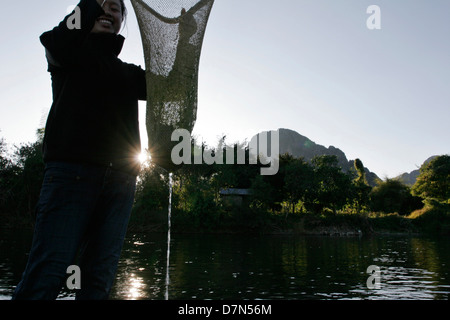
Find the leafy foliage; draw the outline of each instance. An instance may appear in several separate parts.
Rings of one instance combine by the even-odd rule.
[[[422,166],[416,182],[412,188],[412,193],[417,196],[423,199],[433,199],[439,202],[446,203],[450,203],[450,156],[444,155],[435,158],[427,164]]]
[[[385,181],[380,181],[378,185],[372,191],[370,195],[371,199],[371,209],[376,212],[393,213],[397,213],[401,215],[409,215],[412,211],[422,208],[421,200],[411,195],[410,188],[399,181],[394,179],[388,179]]]
[[[24,144],[20,146],[15,146],[13,154],[9,156],[7,146],[3,139],[0,142],[0,219],[6,224],[10,223],[15,224],[32,224],[34,219],[34,214],[35,206],[38,200],[42,183],[44,171],[44,164],[42,158],[42,147],[43,131],[38,129],[37,136],[37,141],[33,143]]]
[[[307,217],[310,222],[325,217],[334,221],[337,213],[357,213],[356,223],[366,223],[370,211],[383,215],[390,214],[408,215],[412,212],[436,212],[445,216],[449,206],[449,156],[439,157],[421,169],[421,175],[412,189],[393,178],[381,181],[374,189],[367,184],[363,163],[357,158],[354,163],[354,172],[343,172],[334,156],[318,156],[309,161],[286,154],[279,157],[279,174],[272,176],[261,176],[260,171],[262,165],[249,164],[249,150],[241,144],[234,144],[234,164],[205,164],[185,165],[174,173],[172,209],[175,229],[182,231],[217,230],[261,230],[293,221],[301,227],[301,220]],[[44,171],[42,159],[42,131],[38,131],[37,142],[18,146],[11,155],[4,140],[0,139],[0,218],[3,224],[32,224],[35,205],[38,199]],[[150,163],[144,165],[138,179],[135,201],[130,227],[164,226],[167,221],[167,214],[169,189],[167,172]],[[241,205],[230,204],[220,191],[227,189],[244,189],[248,191]],[[237,150],[245,154],[245,164],[237,164]],[[383,220],[387,222],[404,223],[402,219],[392,216]],[[430,204],[427,210],[422,209],[422,200]],[[203,151],[209,147],[202,145],[199,149]],[[417,214],[424,221],[429,221],[424,216]],[[224,150],[224,159],[229,148]],[[399,230],[405,226],[398,225]]]

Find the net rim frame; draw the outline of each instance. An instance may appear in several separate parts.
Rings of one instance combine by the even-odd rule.
[[[157,18],[163,22],[170,24],[175,24],[180,23],[184,15],[188,13],[194,14],[195,13],[200,9],[204,7],[210,1],[213,5],[214,0],[200,0],[193,6],[188,10],[187,9],[186,13],[174,18],[170,18],[163,15],[158,12],[152,8],[151,9],[150,5],[145,2],[141,0],[135,0],[131,1],[134,8],[134,2],[138,2],[148,10]]]

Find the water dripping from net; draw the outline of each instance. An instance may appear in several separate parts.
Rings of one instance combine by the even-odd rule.
[[[173,174],[169,172],[169,195],[168,216],[168,223],[167,242],[167,246],[166,267],[165,296],[165,300],[169,300],[169,296],[170,276],[169,268],[170,264],[170,257],[171,235],[171,218],[172,204],[173,182]]]

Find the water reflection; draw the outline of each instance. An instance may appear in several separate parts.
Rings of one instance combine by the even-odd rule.
[[[169,298],[174,299],[382,299],[448,299],[450,294],[450,244],[447,238],[400,237],[346,238],[317,237],[210,235],[173,235],[171,249]],[[131,300],[146,299],[164,300],[166,268],[166,235],[148,235],[141,234],[127,236],[119,266],[115,284],[110,298]],[[9,297],[18,281],[25,264],[29,243],[17,234],[10,234],[0,242],[0,299]],[[381,273],[381,288],[377,290],[368,290],[366,283],[368,276],[366,270],[369,265],[379,265]],[[61,293],[60,298],[72,298],[74,293],[66,290]]]
[[[299,237],[191,236],[178,236],[173,237],[170,271],[170,299],[177,299],[441,299],[448,299],[450,291],[450,275],[447,267],[450,259],[447,240],[395,237],[378,237],[370,239],[351,238]],[[164,253],[166,249],[163,236],[158,241],[152,236],[153,241],[145,240],[151,237],[139,235],[140,246],[131,245],[124,250],[124,257],[118,276],[114,298],[119,299],[164,299]],[[365,284],[369,275],[366,272],[368,265],[378,265],[381,270],[381,290],[369,290]],[[139,288],[134,288],[132,279],[139,279]],[[130,295],[130,290],[135,290],[135,295]],[[139,270],[142,263],[146,266]]]
[[[132,235],[125,240],[122,257],[119,263],[116,281],[111,294],[112,299],[130,300],[147,299],[162,299],[164,280],[165,275],[164,270],[165,258],[162,249],[164,245],[163,237],[156,236],[152,237],[148,237],[144,235]]]

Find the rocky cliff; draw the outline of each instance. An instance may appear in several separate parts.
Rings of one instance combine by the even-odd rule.
[[[280,154],[288,153],[295,157],[302,157],[307,161],[309,161],[316,156],[325,155],[333,155],[337,157],[338,163],[343,171],[351,171],[355,172],[354,167],[354,160],[348,160],[344,152],[338,148],[333,146],[327,147],[317,144],[308,138],[291,129],[279,129],[280,145]],[[372,186],[376,186],[376,180],[379,179],[377,175],[366,168],[365,169],[367,182]]]

